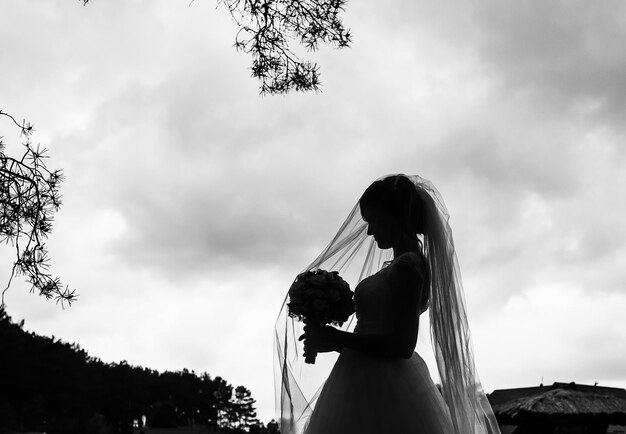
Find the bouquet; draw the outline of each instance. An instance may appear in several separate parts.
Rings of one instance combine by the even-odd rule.
[[[320,325],[331,324],[341,326],[354,312],[353,292],[346,281],[342,279],[336,271],[330,272],[323,270],[307,271],[298,275],[289,290],[288,316],[298,319],[306,324],[314,323]],[[306,354],[305,363],[311,364],[315,363],[316,354]]]

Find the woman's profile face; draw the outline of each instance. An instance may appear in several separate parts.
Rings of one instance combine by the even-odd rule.
[[[394,247],[399,237],[399,229],[397,224],[391,216],[384,212],[370,209],[362,209],[362,215],[368,226],[367,234],[373,236],[377,243],[380,249],[388,249]]]

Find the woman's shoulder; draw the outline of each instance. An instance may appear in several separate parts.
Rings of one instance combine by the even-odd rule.
[[[401,282],[411,283],[408,285],[399,285],[402,287],[419,289],[414,293],[418,295],[418,308],[419,314],[423,313],[428,307],[429,303],[429,291],[427,290],[430,280],[429,268],[427,258],[420,252],[408,252],[398,256],[394,262],[392,272],[392,280],[394,275]]]
[[[405,252],[394,259],[394,260],[390,268],[391,273],[395,275],[403,274],[406,275],[408,274],[413,275],[422,279],[427,278],[428,274],[428,265],[426,257],[420,252]]]
[[[414,252],[411,251],[400,254],[393,262],[393,266],[406,267],[417,267],[422,270],[427,264],[427,260],[425,256],[420,252]]]

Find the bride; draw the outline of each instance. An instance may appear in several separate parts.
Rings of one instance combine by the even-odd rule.
[[[331,243],[307,269],[323,269],[337,271],[353,285],[357,324],[347,323],[341,330],[330,326],[308,325],[301,329],[301,324],[286,315],[286,299],[276,326],[277,405],[283,434],[468,434],[499,433],[498,427],[475,370],[460,277],[447,213],[439,194],[429,182],[417,176],[391,175],[377,180],[367,188]],[[423,359],[415,351],[420,326],[429,328],[440,381],[440,390],[435,384]],[[325,355],[321,355],[314,366],[301,363],[308,354],[339,353],[327,379],[323,382]],[[431,323],[420,324],[420,315],[427,311]]]

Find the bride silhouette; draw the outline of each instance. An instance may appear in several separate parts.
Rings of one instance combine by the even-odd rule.
[[[439,194],[429,182],[417,176],[390,175],[376,181],[368,187],[330,244],[307,270],[323,269],[337,271],[353,286],[357,324],[350,322],[339,328],[310,324],[304,327],[287,315],[285,299],[276,326],[276,380],[277,404],[283,434],[422,434],[468,434],[499,433],[498,425],[481,386],[475,369],[460,277],[447,212]],[[415,350],[420,326],[429,328],[441,386],[436,386],[423,359]],[[303,364],[304,358],[311,353],[339,353],[328,377],[323,381],[332,361],[321,355],[315,365]],[[428,310],[430,322],[420,325],[420,315]]]

